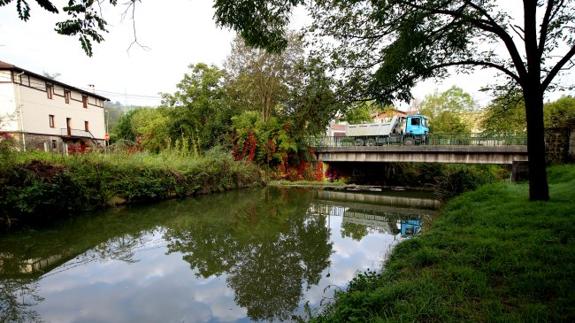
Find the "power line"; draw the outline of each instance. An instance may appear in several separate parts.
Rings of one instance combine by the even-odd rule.
[[[104,93],[107,94],[111,94],[121,96],[137,97],[146,98],[161,99],[162,97],[158,95],[158,96],[149,95],[135,94],[131,94],[118,92],[102,90],[96,90],[96,92]]]

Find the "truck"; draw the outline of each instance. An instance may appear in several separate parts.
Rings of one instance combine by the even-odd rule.
[[[355,145],[362,146],[369,146],[382,145],[392,143],[402,143],[408,145],[427,143],[429,130],[427,117],[419,114],[411,115],[405,117],[401,116],[394,116],[389,122],[362,124],[348,125],[346,133],[346,138],[353,138]]]

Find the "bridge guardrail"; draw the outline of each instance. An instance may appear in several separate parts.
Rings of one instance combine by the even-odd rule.
[[[424,142],[411,141],[416,145],[424,145],[447,146],[452,145],[491,146],[527,145],[527,135],[490,136],[471,136],[455,135],[440,134],[436,135],[428,135]],[[322,137],[311,137],[307,138],[307,144],[312,147],[320,148],[329,147],[369,146],[400,145],[404,145],[404,137],[400,136],[392,137],[384,139],[383,138],[363,137],[341,136],[324,136]]]

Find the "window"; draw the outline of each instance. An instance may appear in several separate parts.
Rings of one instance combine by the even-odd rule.
[[[83,95],[82,98],[83,107],[86,108],[88,108],[88,97],[85,95]]]
[[[56,140],[52,140],[52,149],[55,150],[57,149],[57,142]]]
[[[87,132],[89,132],[89,122],[87,121],[84,122],[85,130]]]
[[[411,121],[411,125],[414,126],[419,126],[420,124],[420,119],[418,118],[412,118]]]
[[[71,91],[69,90],[64,90],[64,93],[65,103],[68,104],[70,103],[71,93]]]
[[[47,96],[48,99],[53,99],[54,89],[53,85],[51,84],[46,84],[46,88]]]
[[[56,127],[55,126],[54,115],[49,115],[49,126],[52,128]]]

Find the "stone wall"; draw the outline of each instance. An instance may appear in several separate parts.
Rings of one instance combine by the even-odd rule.
[[[39,135],[25,134],[26,144],[26,150],[30,151],[31,150],[45,151],[56,152],[62,152],[63,146],[63,141],[61,137],[53,136]]]
[[[568,162],[573,158],[572,152],[574,147],[573,143],[574,139],[573,129],[565,128],[550,128],[545,130],[545,134],[546,154],[547,163],[552,164],[556,164]]]
[[[105,145],[105,140],[95,140],[95,142],[86,138],[79,138],[69,139],[58,136],[31,134],[26,134],[24,135],[26,150],[29,151],[43,151],[59,153],[65,152],[65,144],[72,145],[76,145],[82,142],[92,149],[102,149]],[[24,146],[24,142],[22,133],[12,133],[13,136],[18,145],[18,149],[23,150]]]

